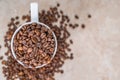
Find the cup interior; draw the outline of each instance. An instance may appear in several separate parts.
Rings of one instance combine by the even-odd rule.
[[[23,26],[28,25],[34,23],[38,23],[36,24],[42,25],[48,29],[51,30],[52,34],[54,38],[55,44],[55,48],[52,56],[50,60],[51,61],[54,57],[56,53],[57,49],[57,39],[55,34],[51,29],[50,27],[43,23],[39,22],[28,22],[26,23],[25,23],[18,27],[14,33],[11,40],[11,51],[13,56],[17,61],[17,62],[26,68],[32,68],[32,66],[26,66],[24,63],[17,59],[15,52],[13,48],[14,47],[13,42],[14,44],[14,39],[16,35],[20,30]],[[47,63],[34,67],[36,68],[40,68],[48,64],[49,63]]]

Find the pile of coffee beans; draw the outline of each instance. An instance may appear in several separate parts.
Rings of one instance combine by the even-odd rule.
[[[70,28],[74,29],[79,26],[79,25],[75,23],[75,24],[70,23],[70,20],[68,16],[64,14],[64,12],[63,11],[58,9],[58,7],[61,5],[59,4],[56,5],[58,6],[52,7],[51,6],[49,10],[41,10],[39,13],[39,21],[49,26],[55,34],[57,38],[58,46],[58,48],[55,56],[53,60],[47,65],[41,68],[37,68],[30,69],[32,68],[26,68],[19,64],[13,57],[11,53],[10,44],[11,38],[16,29],[22,24],[21,22],[21,18],[23,22],[28,22],[30,21],[30,17],[29,14],[25,15],[22,16],[22,18],[18,16],[11,18],[11,20],[9,24],[8,25],[8,30],[4,38],[5,43],[5,47],[8,49],[5,54],[7,58],[7,60],[3,59],[2,61],[3,67],[2,66],[3,73],[6,78],[6,80],[55,80],[54,76],[56,72],[57,73],[61,73],[65,72],[61,69],[60,69],[63,65],[65,61],[65,60],[69,59],[73,59],[73,53],[71,53],[71,49],[70,50],[69,46],[74,43],[73,42],[71,39],[70,42],[65,41],[70,37],[70,32],[69,34],[68,28]],[[34,39],[31,39],[32,43],[31,42],[29,43],[22,42],[20,39],[19,42],[15,42],[14,46],[15,44],[16,46],[14,47],[18,49],[16,50],[15,50],[18,55],[19,60],[22,57],[19,57],[23,54],[23,56],[27,56],[28,52],[29,53],[32,55],[32,52],[34,52],[34,48],[31,47],[37,45],[36,42],[38,42],[39,44],[39,39],[41,43],[41,36],[38,40],[36,36],[39,34],[39,30],[38,33],[36,29],[36,27],[30,27],[35,29],[32,30],[36,30],[36,31],[33,32],[37,34],[35,36],[31,37]],[[18,39],[22,38],[25,36],[24,34],[29,32],[27,28],[26,30],[19,34],[23,35],[23,37],[20,37],[18,34],[15,39],[16,41],[18,35]],[[28,47],[26,47],[18,45],[17,44],[17,43],[21,43],[24,45],[23,43],[25,43],[26,46],[28,45],[32,45]],[[54,40],[50,40],[51,43],[50,43],[52,47],[54,47],[53,42],[54,44]],[[25,49],[27,50],[25,52],[26,54],[21,53],[21,49],[23,53]],[[42,45],[40,42],[40,46],[38,44],[38,50]],[[53,23],[58,23],[61,25],[57,25]],[[41,53],[42,53],[42,48],[41,51],[37,50]],[[29,36],[33,35],[33,33],[31,34],[29,34]],[[52,51],[49,53],[47,54],[52,54],[50,53],[54,50],[50,50]],[[47,34],[42,33],[44,34],[42,36]],[[43,46],[45,47],[47,46],[45,45]],[[33,64],[34,66],[37,64]],[[35,56],[35,55],[33,56],[34,58]],[[76,18],[78,19],[77,16]],[[27,37],[26,40],[27,42]],[[71,54],[69,55],[70,52]],[[30,28],[29,26],[28,28]],[[51,37],[50,39],[52,39]],[[25,41],[24,39],[23,41]],[[44,42],[42,43],[44,44]],[[36,49],[35,51],[37,51]],[[44,50],[43,52],[45,52]],[[40,55],[39,57],[41,57]],[[22,61],[24,61],[23,59]],[[28,58],[29,60],[29,57]]]
[[[34,23],[30,24],[29,24],[22,26],[22,27],[16,35],[14,39],[14,51],[17,58],[17,60],[21,61],[24,65],[24,66],[29,67],[29,66],[33,67],[42,66],[44,64],[48,64],[50,61],[53,55],[55,47],[55,41],[54,37],[52,33],[52,30],[49,29],[45,26],[40,24]]]

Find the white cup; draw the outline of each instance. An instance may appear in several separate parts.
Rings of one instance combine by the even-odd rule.
[[[53,59],[56,53],[57,49],[57,39],[54,33],[50,28],[50,27],[43,23],[39,22],[38,17],[39,19],[38,14],[38,4],[36,3],[31,3],[30,7],[31,9],[31,22],[28,22],[23,24],[17,28],[12,37],[11,42],[11,51],[13,56],[17,61],[17,62],[26,68],[32,68],[32,66],[26,66],[24,63],[17,59],[16,55],[13,48],[15,46],[13,45],[14,39],[16,35],[22,27],[29,24],[36,23],[42,25],[48,29],[51,30],[52,33],[55,41],[55,48],[52,56],[50,61]],[[47,63],[34,67],[36,68],[40,68],[48,64],[49,63]]]

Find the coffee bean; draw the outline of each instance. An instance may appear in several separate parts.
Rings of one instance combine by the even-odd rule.
[[[19,72],[18,75],[21,76],[25,74],[23,72]]]
[[[85,28],[85,24],[83,24],[80,26],[84,29]]]
[[[91,14],[88,14],[88,18],[91,18],[92,17]]]
[[[61,4],[57,3],[57,7],[61,6],[59,5]]]
[[[41,33],[41,36],[40,36],[42,39],[47,36],[46,35],[45,33]]]
[[[41,47],[41,43],[36,43],[36,47],[40,48]]]
[[[63,12],[64,11],[60,10],[60,13],[63,14]]]
[[[50,52],[53,52],[55,50],[52,48],[50,48]]]
[[[73,59],[73,53],[70,54],[70,59]]]
[[[68,49],[66,50],[70,52],[72,50],[70,48],[66,48]]]
[[[27,18],[24,14],[22,17],[22,20],[25,20]]]
[[[11,21],[14,22],[16,20],[13,18],[11,18]]]
[[[3,58],[3,56],[0,56],[0,60],[4,59]]]
[[[1,44],[0,46],[0,50],[2,48]]]
[[[75,18],[78,19],[79,19],[78,15],[75,15]]]
[[[4,59],[2,62],[3,65],[6,65],[6,61]]]
[[[18,25],[19,23],[19,21],[15,22],[15,25]]]
[[[29,53],[32,52],[32,48],[28,48],[27,52]]]
[[[42,44],[44,45],[42,46],[46,48],[48,45],[47,41],[46,43]]]
[[[38,41],[36,37],[34,37],[31,39],[33,43],[37,43]]]
[[[72,27],[73,26],[70,22],[69,26]]]
[[[18,15],[17,17],[16,15],[15,19],[19,19]]]
[[[76,27],[77,27],[80,25],[78,24],[73,25]]]
[[[22,47],[18,47],[18,51],[19,49],[20,51],[24,49]]]
[[[40,32],[37,28],[35,31],[36,35],[40,35]]]
[[[70,38],[70,43],[73,44],[73,42]]]

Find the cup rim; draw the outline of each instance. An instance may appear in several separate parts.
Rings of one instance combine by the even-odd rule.
[[[44,26],[48,29],[51,30],[53,36],[55,41],[55,46],[53,54],[50,60],[50,62],[45,63],[41,65],[34,67],[36,68],[40,68],[50,63],[55,56],[57,51],[57,47],[58,43],[57,45],[57,39],[55,34],[51,29],[50,27],[43,23],[39,22],[33,22],[35,21],[31,22],[27,22],[19,26],[15,31],[12,36],[10,44],[11,44],[11,51],[13,56],[17,62],[26,68],[34,68],[32,66],[28,66],[24,65],[24,63],[17,59],[16,55],[14,51],[13,46],[14,39],[16,35],[22,27],[29,24],[36,23]]]

